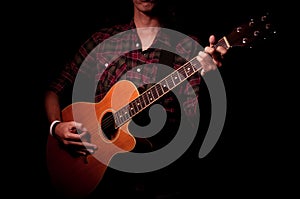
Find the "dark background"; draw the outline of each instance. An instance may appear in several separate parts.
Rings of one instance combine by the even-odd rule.
[[[276,105],[278,101],[286,92],[279,82],[281,78],[277,75],[279,70],[280,34],[281,34],[279,6],[274,3],[266,3],[250,1],[245,1],[237,3],[216,3],[200,5],[195,5],[196,1],[186,0],[184,1],[171,1],[177,13],[176,17],[178,27],[182,30],[198,35],[205,46],[210,33],[220,37],[228,33],[239,24],[248,20],[252,16],[260,16],[267,12],[271,13],[273,23],[277,31],[277,38],[257,43],[254,49],[244,48],[233,48],[228,54],[224,66],[220,69],[225,85],[228,103],[226,122],[221,136],[213,150],[205,158],[199,159],[198,155],[203,135],[199,135],[184,158],[170,167],[174,175],[169,181],[170,185],[188,187],[194,193],[200,197],[204,194],[213,196],[220,193],[224,196],[237,197],[251,196],[256,197],[282,195],[290,194],[293,188],[288,183],[289,171],[282,166],[289,163],[282,146],[286,139],[282,136],[279,114],[284,107]],[[18,4],[20,10],[15,10],[18,17],[15,23],[10,23],[13,29],[13,40],[16,44],[10,54],[14,56],[9,61],[21,67],[21,78],[17,78],[17,91],[9,91],[17,94],[16,101],[18,105],[22,107],[22,115],[18,119],[17,125],[24,124],[24,131],[16,141],[23,143],[17,149],[17,155],[10,156],[16,163],[12,166],[5,164],[10,168],[14,168],[14,175],[9,177],[7,181],[10,186],[11,194],[21,194],[31,197],[37,196],[46,197],[50,194],[46,163],[46,149],[48,126],[43,108],[43,96],[46,85],[51,78],[74,54],[80,45],[98,28],[121,22],[126,22],[131,19],[132,7],[128,0],[94,2],[88,1],[58,3],[43,1],[32,4],[28,3]],[[203,105],[204,115],[207,111],[204,105],[210,101],[203,98]],[[16,134],[11,134],[13,140]],[[208,121],[204,121],[204,128]],[[203,88],[205,94],[205,84]]]

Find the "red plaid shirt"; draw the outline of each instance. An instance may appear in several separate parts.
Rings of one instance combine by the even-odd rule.
[[[141,43],[137,34],[133,20],[127,24],[118,25],[108,28],[102,28],[91,36],[80,48],[72,61],[67,64],[56,79],[51,83],[49,89],[57,93],[58,95],[62,95],[66,88],[70,88],[77,81],[79,76],[86,80],[81,80],[81,82],[89,82],[96,88],[92,88],[93,100],[98,103],[107,93],[112,86],[121,79],[125,79],[130,81],[136,85],[136,87],[146,89],[148,84],[156,83],[166,75],[166,69],[160,65],[161,61],[162,49],[174,49],[175,55],[170,67],[176,69],[196,55],[201,50],[194,40],[190,37],[186,37],[173,39],[170,35],[160,30],[151,47],[145,51],[141,51]],[[189,81],[184,81],[163,97],[158,100],[170,115],[177,115],[181,110],[172,103],[179,95],[182,100],[179,105],[184,111],[188,117],[192,118],[196,113],[198,102],[199,86],[201,78],[199,74],[196,73],[187,79]],[[169,116],[168,120],[172,122],[176,122],[176,117]],[[82,89],[84,94],[88,84],[85,84]]]

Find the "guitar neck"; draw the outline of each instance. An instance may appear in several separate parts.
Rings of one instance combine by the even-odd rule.
[[[197,71],[200,70],[200,63],[194,58],[189,61],[154,85],[141,94],[136,98],[126,105],[114,113],[116,127],[120,127],[133,117],[152,104],[164,95],[177,86]]]

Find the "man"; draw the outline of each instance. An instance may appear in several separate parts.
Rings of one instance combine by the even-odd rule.
[[[67,95],[63,92],[71,88],[76,93],[75,102],[84,101],[79,94],[85,95],[84,92],[89,86],[93,87],[86,95],[92,94],[94,98],[91,102],[101,102],[110,93],[110,89],[121,80],[125,79],[133,82],[136,87],[140,89],[140,93],[150,88],[153,82],[159,82],[161,78],[161,64],[177,69],[195,56],[199,64],[201,76],[211,70],[215,70],[223,64],[220,59],[228,51],[222,47],[214,48],[215,36],[209,38],[210,46],[201,49],[193,39],[189,37],[178,38],[173,35],[168,35],[162,30],[169,27],[161,19],[160,0],[133,0],[133,20],[129,23],[101,29],[91,36],[80,48],[73,60],[67,64],[58,77],[50,84],[45,96],[45,109],[50,125],[50,134],[66,151],[74,156],[85,157],[95,154],[106,153],[104,148],[88,137],[93,130],[85,123],[77,120],[77,116],[72,116],[70,121],[62,117],[62,108],[61,100]],[[159,150],[171,141],[178,129],[180,124],[178,119],[184,117],[180,112],[181,105],[192,126],[198,124],[193,124],[193,117],[197,115],[197,110],[199,90],[198,88],[201,77],[198,73],[190,74],[185,73],[178,79],[189,79],[178,86],[174,92],[161,91],[164,95],[155,102],[162,105],[167,113],[166,123],[157,135],[146,138],[136,138],[136,142],[124,151],[146,152]],[[101,128],[108,140],[113,141],[120,136],[117,131],[110,135],[109,130],[114,130],[115,126],[122,128],[118,124],[123,122],[122,116],[126,116],[126,112],[122,115],[106,128],[106,121],[113,116],[109,113],[101,118]],[[142,116],[148,109],[140,108],[138,103],[135,112],[142,114],[131,113],[132,119],[138,124],[146,126],[150,123]],[[152,97],[157,95],[158,91],[152,96],[146,95],[146,103],[151,104]],[[108,52],[114,55],[112,60],[108,60]],[[181,100],[176,100],[177,95],[183,96]],[[115,194],[114,189],[110,188],[110,194]],[[106,40],[110,41],[113,37],[113,42],[107,44]],[[174,49],[174,53],[169,53],[170,49]],[[79,87],[75,87],[79,79]],[[93,194],[99,192],[92,190]],[[129,129],[135,129],[129,125]],[[50,154],[52,149],[48,147]],[[134,45],[133,49],[129,46]],[[86,83],[80,86],[82,82]]]

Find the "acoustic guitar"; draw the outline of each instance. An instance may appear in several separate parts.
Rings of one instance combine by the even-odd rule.
[[[90,155],[77,157],[72,155],[66,150],[62,148],[55,138],[49,135],[47,145],[47,162],[50,178],[54,188],[60,193],[67,197],[76,198],[81,198],[89,195],[95,189],[102,179],[109,164],[114,155],[118,153],[124,153],[133,150],[136,144],[136,138],[128,131],[128,126],[134,116],[138,114],[144,109],[152,104],[157,100],[195,73],[201,71],[202,67],[195,57],[193,58],[144,92],[140,94],[134,84],[126,80],[119,81],[113,86],[102,100],[98,103],[77,102],[69,105],[62,110],[62,121],[76,121],[81,123],[90,131],[89,142],[97,144],[98,148],[94,154]],[[267,15],[263,15],[256,20],[252,19],[233,29],[231,33],[221,38],[214,47],[222,46],[227,49],[237,46],[251,46],[256,40],[263,39],[268,35],[272,35],[276,32],[272,29]]]

